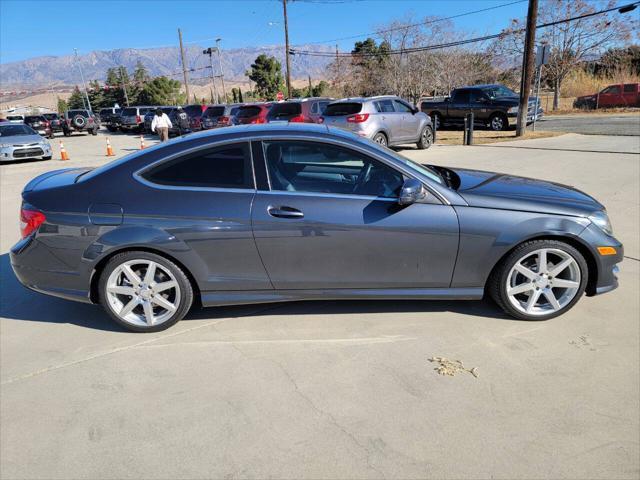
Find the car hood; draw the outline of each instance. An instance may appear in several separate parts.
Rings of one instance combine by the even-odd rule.
[[[27,145],[35,143],[39,143],[44,140],[42,136],[38,135],[19,135],[15,136],[0,136],[0,143],[4,144],[21,145]]]
[[[470,206],[477,207],[538,212],[565,215],[586,216],[605,207],[592,197],[572,187],[552,182],[498,173],[464,169],[451,169],[458,177],[460,182],[457,191]]]

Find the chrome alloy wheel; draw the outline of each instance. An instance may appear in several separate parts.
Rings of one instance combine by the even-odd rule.
[[[577,261],[568,253],[559,249],[549,249],[545,248],[528,253],[517,261],[508,274],[506,289],[509,301],[517,310],[525,314],[535,316],[542,316],[557,312],[569,304],[578,292],[581,281],[581,272]]]
[[[504,121],[502,117],[498,115],[495,115],[491,120],[491,126],[492,130],[496,131],[503,130],[504,126]]]
[[[116,267],[109,277],[106,284],[106,295],[108,303],[115,314],[123,321],[132,325],[146,327],[159,325],[170,319],[178,309],[180,301],[180,288],[176,279],[168,269],[156,262],[144,259],[134,259],[123,263]]]

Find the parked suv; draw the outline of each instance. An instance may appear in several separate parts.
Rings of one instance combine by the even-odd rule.
[[[233,124],[258,124],[267,123],[266,117],[270,109],[273,105],[273,103],[254,103],[240,106],[232,121]]]
[[[437,129],[448,124],[455,125],[462,125],[467,114],[474,113],[474,124],[485,126],[496,131],[509,129],[510,123],[514,125],[517,117],[519,105],[519,94],[503,85],[496,84],[463,87],[452,90],[451,95],[440,100],[425,100],[421,102],[421,111],[430,115]],[[527,123],[531,123],[534,119],[539,120],[543,115],[543,111],[536,97],[530,97],[528,101]]]
[[[42,115],[31,115],[25,116],[24,123],[28,125],[40,135],[45,137],[52,138],[53,134],[48,120]]]
[[[324,113],[320,120],[321,123],[349,130],[362,137],[368,138],[379,144],[386,146],[414,143],[421,149],[429,148],[433,142],[433,130],[431,120],[428,115],[423,113],[401,98],[394,96],[378,96],[376,97],[364,97],[348,98],[333,102],[326,106]]]
[[[327,105],[334,100],[330,98],[312,97],[313,98],[296,99],[283,102],[279,102],[273,105],[267,116],[267,123],[286,122],[311,123],[318,123],[321,116]]]
[[[75,131],[80,132],[85,131],[93,135],[97,135],[100,124],[98,117],[88,110],[82,109],[76,109],[74,110],[68,110],[64,115],[63,132],[65,136],[70,136]]]
[[[119,119],[119,127],[122,131],[129,132],[135,132],[142,133],[144,130],[144,115],[158,107],[150,106],[134,106],[132,107],[126,107],[122,109]]]
[[[64,132],[63,126],[64,120],[56,113],[46,113],[42,115],[49,123],[51,131],[51,139],[56,132]]]
[[[229,104],[227,105],[213,105],[208,107],[202,115],[199,120],[200,129],[205,130],[231,125],[232,119],[237,113],[243,104]],[[192,122],[192,129],[194,122]]]

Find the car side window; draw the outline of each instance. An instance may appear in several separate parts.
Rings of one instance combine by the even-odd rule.
[[[619,94],[620,92],[620,87],[616,85],[617,86],[610,86],[604,89],[601,93],[604,94]]]
[[[279,191],[361,195],[388,198],[397,198],[405,178],[402,173],[383,163],[358,152],[345,148],[323,143],[299,141],[271,141],[263,143],[269,177],[272,190]]]
[[[396,112],[407,113],[411,113],[412,109],[407,105],[402,102],[395,100],[393,101],[395,108]]]
[[[384,113],[390,113],[395,111],[392,100],[380,100],[373,103],[376,108],[377,112]]]
[[[161,185],[184,187],[213,188],[240,188],[245,189],[254,188],[251,160],[248,143],[228,145],[202,150],[179,157],[160,164],[144,172],[141,176],[150,182]]]
[[[487,95],[483,92],[480,90],[471,90],[470,93],[470,103],[484,103],[484,101],[488,99]]]
[[[451,102],[454,103],[468,103],[469,99],[469,91],[467,90],[455,90],[451,98]]]

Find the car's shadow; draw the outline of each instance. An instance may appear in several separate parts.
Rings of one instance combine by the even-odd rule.
[[[274,304],[195,308],[187,315],[186,319],[211,319],[235,317],[269,315],[297,315],[321,313],[327,315],[398,313],[414,312],[425,315],[424,319],[428,320],[428,313],[447,312],[474,317],[487,317],[496,319],[517,321],[505,314],[490,301],[425,301],[411,300],[395,301],[373,300],[359,301],[343,300],[341,301],[310,301],[278,303]],[[0,259],[0,317],[11,320],[51,323],[72,324],[87,328],[108,331],[124,331],[99,306],[69,301],[37,293],[22,286],[15,277],[10,264],[9,254],[1,254]]]

